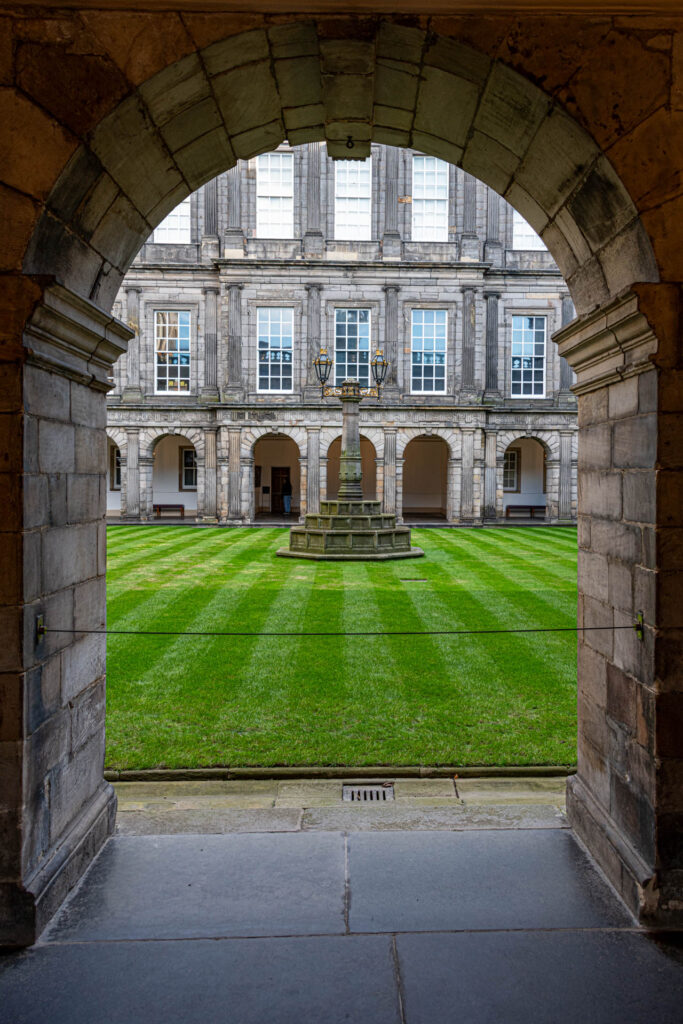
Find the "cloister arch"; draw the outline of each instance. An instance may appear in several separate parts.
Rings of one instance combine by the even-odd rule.
[[[301,438],[297,441],[290,431],[261,432],[252,444],[251,462],[249,466],[253,493],[251,519],[259,512],[280,515],[286,511],[282,499],[282,484],[285,476],[291,488],[291,514],[304,514],[306,506],[306,465],[302,457]]]
[[[678,864],[683,813],[681,644],[670,609],[680,606],[682,566],[661,532],[683,528],[681,517],[680,406],[680,294],[682,250],[675,225],[683,190],[670,142],[682,133],[669,119],[678,95],[668,60],[651,48],[647,73],[635,63],[636,34],[616,34],[610,67],[603,70],[601,44],[587,41],[581,56],[556,56],[572,26],[546,29],[528,19],[524,47],[512,46],[495,18],[475,31],[457,20],[376,16],[345,18],[336,6],[333,17],[250,18],[201,19],[151,14],[143,41],[127,39],[119,48],[105,19],[67,14],[50,45],[30,25],[9,23],[29,59],[10,62],[11,87],[3,90],[4,199],[9,229],[2,256],[8,395],[16,384],[3,424],[13,454],[6,464],[11,493],[36,495],[30,516],[18,511],[3,538],[14,566],[36,542],[55,574],[44,574],[38,595],[19,570],[4,583],[7,626],[3,684],[11,708],[22,708],[38,673],[60,662],[66,704],[27,728],[23,713],[9,715],[2,735],[13,748],[3,809],[12,819],[0,892],[4,921],[0,942],[32,942],[113,826],[115,798],[96,770],[104,755],[101,722],[72,747],[67,724],[89,692],[104,688],[104,645],[98,637],[35,642],[34,619],[58,599],[104,573],[102,506],[97,503],[80,521],[54,525],[39,494],[45,471],[38,457],[40,436],[64,436],[73,475],[103,476],[106,374],[133,332],[108,312],[128,265],[152,229],[182,198],[239,159],[272,149],[286,136],[292,144],[325,140],[332,157],[364,157],[371,141],[418,149],[457,164],[504,196],[542,236],[567,282],[580,319],[555,336],[577,373],[582,446],[579,487],[581,561],[579,623],[629,626],[639,601],[646,620],[643,641],[631,631],[583,635],[579,645],[579,771],[569,790],[570,820],[636,914],[660,922],[681,921],[682,895]],[[629,598],[604,588],[614,563],[633,580]],[[463,429],[459,441],[462,460],[480,460],[473,431]],[[251,486],[249,450],[229,493]],[[145,456],[128,442],[128,472],[140,473]],[[644,149],[664,153],[662,169],[633,158]],[[639,113],[627,102],[641,81],[649,98]],[[98,95],[83,103],[82,81],[99,81]],[[620,122],[605,111],[622,98],[626,112]],[[662,26],[672,45],[677,28]],[[606,95],[595,84],[605,75]]]

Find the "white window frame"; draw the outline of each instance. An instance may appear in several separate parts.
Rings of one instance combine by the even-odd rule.
[[[544,242],[518,211],[513,209],[512,234],[512,246],[513,250],[522,251],[548,251]]]
[[[154,394],[168,396],[186,395],[192,392],[192,363],[193,359],[192,332],[192,313],[190,309],[155,308],[153,312],[154,324]],[[165,364],[169,368],[173,365],[177,366],[179,373],[172,375],[168,372],[165,378],[167,382],[172,379],[187,381],[187,387],[159,389],[159,367],[165,365],[159,361],[159,357],[164,354],[172,357],[176,353],[178,360],[175,364],[169,363]],[[159,318],[164,315],[169,317],[174,316],[178,318],[176,325],[167,323],[167,337],[160,336],[160,327],[162,323]],[[167,341],[166,352],[159,351],[159,342]],[[188,368],[187,376],[180,376],[180,370],[186,364]],[[181,317],[187,317],[187,324],[181,324]],[[181,336],[181,327],[184,334],[187,327],[187,338]],[[177,329],[175,339],[173,335],[173,326]],[[179,347],[187,339],[187,347]],[[183,358],[187,359],[187,363],[180,363]]]
[[[121,486],[122,473],[121,466],[122,458],[120,448],[116,445],[112,443],[110,450],[110,491],[121,491]]]
[[[510,397],[515,399],[530,400],[538,400],[546,398],[548,363],[548,316],[545,314],[516,312],[512,314],[511,329],[510,360]],[[543,321],[543,352],[541,357],[536,351],[536,322],[531,329],[534,335],[533,340],[525,336],[529,328],[525,325],[516,325],[515,321],[526,321]],[[534,378],[538,368],[534,364],[537,358],[542,358],[541,391],[537,393],[533,393],[534,386],[537,382]],[[525,382],[523,378],[524,371],[530,369],[532,374],[532,393],[525,393],[523,389]],[[532,367],[527,367],[523,364],[525,359],[532,359]],[[516,368],[515,363],[516,358],[521,361],[521,365]],[[521,374],[519,381],[514,380],[517,373]]]
[[[197,470],[197,455],[196,450],[193,446],[181,445],[179,449],[179,491],[196,491],[198,475]],[[185,475],[189,472],[195,482],[187,483]],[[189,465],[186,464],[185,457],[188,452],[193,457],[189,461]]]
[[[506,450],[504,454],[503,475],[503,491],[507,493],[520,493],[521,469],[521,454],[520,449],[511,447]],[[506,474],[513,473],[513,484],[506,483]],[[510,467],[509,462],[513,462],[514,466]]]
[[[291,151],[278,151],[262,154],[256,158],[256,234],[258,238],[285,238],[290,239],[294,237],[294,155]],[[283,175],[284,168],[289,167],[289,175]],[[277,208],[280,215],[276,218],[272,215]]]
[[[268,394],[283,394],[292,393],[294,389],[294,310],[291,306],[267,306],[256,306],[256,383],[258,392]],[[291,382],[289,387],[262,387],[261,366],[265,365],[268,369],[267,377],[269,386],[272,377],[271,368],[277,361],[271,358],[271,353],[289,351],[290,355],[289,364],[291,368]],[[278,336],[280,345],[272,345],[273,335],[270,328],[267,333],[268,347],[261,347],[262,324],[267,324],[269,328],[277,322],[271,314],[280,313],[280,324],[283,324],[285,313],[289,321],[289,333],[290,345],[283,347],[281,341],[284,334],[281,329]],[[268,358],[262,362],[261,353],[267,354]],[[284,361],[280,358],[279,363],[280,369],[284,365]],[[281,382],[283,376],[281,371],[279,375]]]
[[[410,322],[410,393],[416,395],[445,395],[447,390],[448,331],[449,327],[447,309],[434,307],[414,307],[411,309]],[[443,314],[443,387],[427,389],[424,386],[424,366],[428,365],[423,358],[419,364],[422,368],[422,389],[415,389],[413,376],[414,356],[416,350],[416,321],[421,318],[422,335],[420,352],[425,355],[424,344],[425,340],[432,343],[431,353],[434,357],[438,354],[436,348],[438,342],[436,316],[438,314]],[[432,337],[425,339],[425,327],[433,327]],[[425,319],[424,314],[434,314],[434,319],[431,325]],[[429,365],[436,367],[436,360]],[[436,373],[433,379],[433,384],[436,384]]]
[[[365,321],[360,320],[360,313],[367,313],[367,360],[362,361],[367,365],[367,380],[365,375],[356,377],[362,387],[367,387],[371,385],[371,372],[370,361],[372,350],[372,308],[364,306],[340,306],[334,305],[333,332],[334,372],[334,386],[340,386],[345,379],[355,379],[348,376],[349,361],[348,357],[349,351],[348,343],[349,339],[348,327],[355,324],[347,322],[349,313],[358,315],[355,326],[365,325]],[[338,348],[337,343],[337,333],[338,324],[342,326],[341,321],[338,321],[338,314],[343,313],[347,314],[345,337],[346,344],[343,350],[345,354],[344,364],[346,368],[344,375],[339,372],[339,363],[337,357]],[[365,352],[365,348],[361,349],[357,345],[355,350],[357,354]],[[360,367],[361,361],[357,358],[356,367]],[[357,335],[356,341],[360,340]]]
[[[412,167],[411,239],[415,241],[448,242],[449,163],[437,158],[420,154],[413,154]]]
[[[153,237],[154,244],[190,244],[192,239],[192,207],[191,196],[188,196],[167,215],[154,230]]]
[[[372,239],[372,179],[373,175],[372,156],[362,160],[339,161],[335,164],[334,240],[366,241]],[[361,174],[361,168],[367,169],[367,173]]]

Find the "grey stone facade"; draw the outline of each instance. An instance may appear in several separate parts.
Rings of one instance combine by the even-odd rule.
[[[374,463],[374,495],[399,518],[424,510],[456,523],[502,520],[509,504],[545,505],[548,522],[570,522],[576,519],[576,402],[570,390],[572,375],[550,338],[574,316],[570,298],[549,252],[513,249],[513,210],[485,185],[453,166],[448,167],[448,242],[412,241],[412,151],[372,146],[371,240],[355,242],[334,240],[334,164],[318,143],[293,148],[293,239],[257,237],[256,159],[244,161],[191,196],[191,241],[183,245],[146,242],[123,282],[114,310],[137,335],[115,369],[107,416],[110,442],[109,511],[134,520],[151,517],[154,503],[175,501],[202,520],[244,524],[269,507],[255,450],[260,439],[289,438],[296,445],[287,456],[295,482],[295,510],[302,516],[327,496],[328,466],[335,468],[330,447],[341,432],[341,406],[333,399],[321,400],[311,363],[323,344],[333,355],[335,308],[369,309],[372,349],[380,345],[392,364],[380,401],[365,400],[360,411],[368,464]],[[293,310],[293,383],[287,394],[258,391],[257,309],[277,306]],[[446,310],[447,329],[446,384],[443,394],[411,394],[411,315],[419,308]],[[155,311],[182,310],[190,314],[191,347],[189,388],[186,394],[155,394]],[[534,315],[546,318],[545,383],[544,398],[511,398],[511,337],[513,315]],[[171,479],[162,494],[157,481],[158,443],[169,435],[196,452],[196,490],[175,490]],[[543,483],[525,484],[526,457],[521,453],[516,491],[504,490],[505,452],[529,437],[539,442]],[[421,500],[418,461],[429,451],[410,442],[443,442],[441,495]],[[112,447],[120,452],[120,489],[113,475]]]

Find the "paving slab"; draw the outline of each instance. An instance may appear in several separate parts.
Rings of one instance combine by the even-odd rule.
[[[278,807],[293,807],[300,808],[314,806],[327,806],[341,803],[343,780],[289,780],[279,782],[275,804]]]
[[[399,802],[368,806],[348,804],[335,807],[304,808],[300,827],[305,830],[341,831],[350,833],[356,831],[446,831],[473,829],[554,829],[567,827],[566,819],[556,807],[548,805],[506,805],[464,806],[455,799],[405,800]]]
[[[204,808],[239,807],[245,808],[272,807],[275,801],[278,783],[270,780],[238,780],[234,781],[205,780],[199,781],[149,782],[123,782],[114,784],[120,811],[171,808],[185,810],[193,807]]]
[[[677,957],[677,946],[658,945],[641,932],[611,931],[486,933],[401,935],[396,938],[407,1023],[415,1024],[449,1024],[456,1021],[471,1024],[662,1024],[679,1024],[683,1018],[683,968]]]
[[[189,810],[169,809],[157,810],[125,811],[117,813],[116,831],[117,835],[223,834],[235,833],[284,832],[299,831],[301,824],[303,810],[297,808],[274,807],[252,809],[232,808],[204,808],[200,806]]]
[[[411,931],[548,928],[588,928],[632,924],[630,916],[614,902],[614,897],[567,829],[399,833],[358,832],[348,835],[351,902],[350,927],[353,932]]]
[[[400,1024],[398,991],[393,968],[390,938],[376,936],[159,942],[95,943],[38,947],[0,963],[0,1024],[223,1024],[388,1024]]]
[[[423,798],[427,799],[440,798],[447,798],[458,799],[455,788],[453,779],[443,778],[435,779],[401,779],[397,780],[394,787],[396,800]]]
[[[566,778],[502,778],[498,779],[457,779],[458,795],[467,803],[477,804],[492,803],[498,804],[507,803],[550,803],[564,808],[566,799]]]
[[[78,888],[43,935],[49,941],[177,938],[344,933],[345,846],[342,834],[270,833],[234,835],[116,836],[106,844]]]

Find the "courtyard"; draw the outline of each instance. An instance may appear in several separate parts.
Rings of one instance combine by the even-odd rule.
[[[173,526],[115,526],[108,529],[108,629],[132,632],[108,637],[106,766],[113,770],[250,765],[504,765],[571,764],[576,761],[576,634],[571,632],[452,636],[445,631],[572,627],[576,625],[576,531],[570,528],[448,529],[413,530],[413,542],[424,549],[427,557],[413,562],[365,563],[315,563],[275,558],[287,532],[279,528],[226,529]],[[173,632],[242,634],[231,636],[168,636]]]

